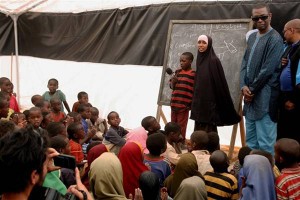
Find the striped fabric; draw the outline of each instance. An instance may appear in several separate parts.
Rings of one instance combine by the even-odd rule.
[[[209,200],[217,199],[218,200],[233,200],[238,199],[238,188],[237,179],[232,175],[228,173],[222,173],[206,172],[204,176],[205,180],[206,187],[208,199]]]
[[[191,69],[187,71],[181,70],[177,73],[178,82],[176,84],[174,89],[172,93],[171,102],[171,107],[179,109],[188,107],[189,109],[191,106],[191,105],[193,94],[194,81],[195,75],[195,71]]]
[[[276,181],[276,187],[277,199],[280,200],[290,199],[299,200],[300,198],[300,167],[296,167],[298,168],[287,168],[282,170],[282,175],[277,178]]]

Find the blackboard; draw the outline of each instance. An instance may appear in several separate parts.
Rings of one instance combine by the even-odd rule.
[[[160,87],[158,101],[158,105],[170,105],[171,95],[172,91],[169,86],[169,79],[172,77],[166,73],[166,68],[171,68],[173,72],[180,67],[179,59],[181,54],[188,51],[194,54],[194,60],[192,66],[195,70],[197,53],[197,42],[198,36],[203,34],[211,36],[213,41],[213,47],[222,64],[233,102],[235,106],[236,110],[238,110],[239,104],[240,90],[239,86],[240,68],[246,45],[245,35],[251,28],[251,19],[234,19],[232,20],[171,20],[169,26],[167,42],[166,46]]]

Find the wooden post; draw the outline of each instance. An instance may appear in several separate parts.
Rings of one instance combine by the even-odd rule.
[[[162,109],[162,105],[158,105],[157,109],[156,118],[159,124],[160,123],[160,119],[161,117],[163,121],[165,125],[166,123],[167,125],[167,121],[168,122]]]
[[[240,132],[241,142],[242,146],[245,146],[245,132],[243,116],[242,111],[242,105],[243,95],[240,95],[240,99],[238,112],[241,117],[241,121],[237,124],[234,125],[232,131],[231,139],[230,144],[228,156],[229,160],[231,160],[233,156],[233,154],[236,138],[238,125],[239,123],[240,128]]]

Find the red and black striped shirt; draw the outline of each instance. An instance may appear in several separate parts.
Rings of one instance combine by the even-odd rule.
[[[173,89],[171,100],[171,107],[177,109],[190,108],[193,96],[194,82],[195,76],[195,72],[193,69],[185,71],[180,69],[176,74],[178,80]]]

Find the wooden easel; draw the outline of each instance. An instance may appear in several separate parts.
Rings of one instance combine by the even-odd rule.
[[[245,132],[244,121],[242,111],[242,101],[243,97],[244,96],[240,95],[239,107],[238,111],[240,116],[241,116],[241,121],[237,124],[233,125],[232,134],[231,133],[231,138],[228,155],[228,158],[231,160],[233,156],[233,154],[236,138],[238,126],[238,124],[240,128],[240,132],[241,142],[242,146],[245,146]],[[156,118],[158,122],[160,122],[161,117],[165,125],[168,122],[162,109],[162,105],[158,105],[157,109]]]

